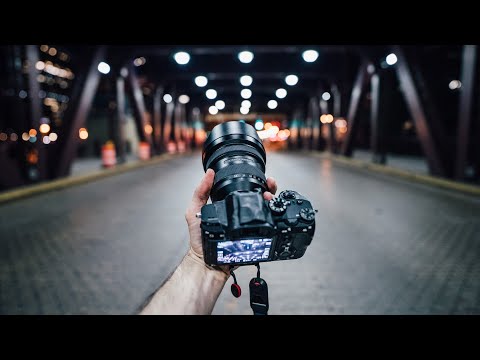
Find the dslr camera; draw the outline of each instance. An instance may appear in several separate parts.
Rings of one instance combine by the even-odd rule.
[[[203,206],[200,213],[203,249],[205,262],[210,265],[248,265],[270,261],[301,258],[313,239],[315,228],[315,212],[309,200],[295,191],[289,190],[282,191],[279,196],[269,201],[263,199],[263,193],[268,190],[265,174],[266,156],[264,146],[255,129],[247,123],[236,121],[230,121],[215,126],[204,143],[202,158],[204,170],[211,168],[215,171],[214,183],[210,195],[212,203]]]

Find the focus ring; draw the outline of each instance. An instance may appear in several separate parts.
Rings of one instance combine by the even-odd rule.
[[[245,164],[237,165],[239,164],[234,164],[221,169],[215,174],[214,184],[215,183],[222,180],[222,179],[232,175],[239,174],[250,174],[260,178],[264,181],[266,181],[265,174],[259,169],[253,165]]]
[[[248,145],[240,144],[234,144],[236,145],[231,145],[219,148],[211,155],[206,164],[206,169],[210,168],[214,164],[224,156],[228,154],[229,155],[241,155],[246,154],[254,156],[256,159],[264,165],[264,161],[261,155],[255,148]]]

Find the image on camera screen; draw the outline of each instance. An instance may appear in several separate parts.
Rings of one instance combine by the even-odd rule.
[[[224,264],[239,263],[254,262],[267,261],[269,257],[272,241],[273,240],[268,238],[266,239],[261,238],[259,239],[241,239],[233,241],[225,241],[217,243],[217,262]]]

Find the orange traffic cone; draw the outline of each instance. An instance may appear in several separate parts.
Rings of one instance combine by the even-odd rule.
[[[140,160],[146,160],[150,159],[150,144],[147,142],[141,142],[139,143],[138,156]]]
[[[116,165],[116,152],[114,143],[111,141],[107,141],[102,147],[102,166],[105,167],[112,167]]]

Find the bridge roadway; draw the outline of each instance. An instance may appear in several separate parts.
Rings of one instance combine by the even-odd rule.
[[[338,164],[330,160],[304,154],[268,153],[267,175],[276,177],[280,189],[294,189],[305,194],[319,210],[315,237],[303,258],[296,260],[262,264],[262,276],[269,284],[271,314],[480,314],[480,199]],[[203,174],[199,154],[195,153],[97,181],[0,205],[0,314],[133,314],[146,297],[164,280],[187,251],[187,231],[183,215],[194,188]],[[243,267],[236,272],[244,293],[238,300],[229,292],[230,279],[214,309],[214,314],[251,314],[248,295],[248,282],[255,273],[255,267]]]

